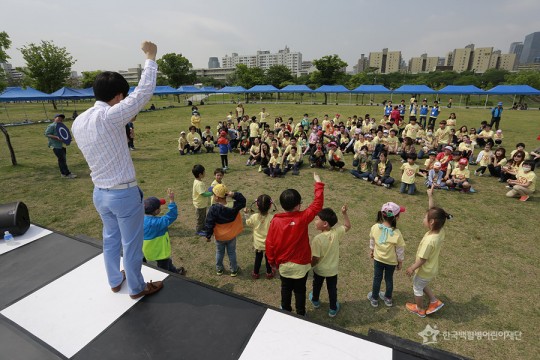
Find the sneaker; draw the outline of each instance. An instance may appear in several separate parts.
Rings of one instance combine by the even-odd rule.
[[[219,276],[223,275],[224,272],[223,269],[220,269],[216,271],[216,274]]]
[[[266,279],[273,279],[275,276],[275,271],[274,273],[273,269],[271,273],[266,273]]]
[[[260,277],[260,275],[254,272],[253,271],[251,275],[253,279],[259,279]]]
[[[62,178],[72,179],[77,178],[77,175],[71,173],[67,175],[62,175],[61,174]]]
[[[206,237],[206,235],[207,235],[205,231],[198,231],[197,230],[196,235],[204,237]]]
[[[383,186],[388,189],[390,189],[390,184],[383,183],[382,186]]]
[[[413,313],[422,318],[426,317],[426,311],[424,310],[420,310],[418,309],[416,304],[412,303],[406,303],[406,308],[409,312]]]
[[[506,185],[507,190],[508,189],[512,189],[513,187],[510,185]]]
[[[262,172],[262,166],[259,166],[258,171],[258,172]]]
[[[476,170],[474,173],[475,176],[478,176],[479,174]]]
[[[430,303],[426,311],[425,312],[426,315],[430,315],[430,314],[434,313],[439,310],[444,306],[444,303],[437,299],[437,301],[433,303],[430,302]]]
[[[369,180],[367,177],[363,177],[362,180],[366,181],[370,181]]]
[[[374,299],[372,295],[372,292],[369,292],[367,296],[367,298],[370,302],[372,307],[378,307],[378,300]]]
[[[331,318],[335,317],[340,310],[340,303],[338,302],[336,302],[336,308],[335,310],[331,309],[330,308],[328,314]]]
[[[313,294],[314,293],[310,292],[308,297],[314,308],[316,309],[320,308],[320,301],[314,301],[313,298]],[[337,311],[336,312],[337,314]]]
[[[393,305],[392,299],[390,298],[385,297],[384,292],[379,292],[379,298],[384,301],[384,302],[387,307],[392,307]]]
[[[240,267],[236,267],[238,268],[234,271],[231,271],[230,276],[233,277],[237,277],[240,269]]]
[[[228,168],[229,167],[225,166],[223,168],[224,171],[228,170]]]
[[[523,195],[525,196],[521,196],[519,199],[520,201],[524,201],[523,202],[528,200],[529,199],[529,195]]]

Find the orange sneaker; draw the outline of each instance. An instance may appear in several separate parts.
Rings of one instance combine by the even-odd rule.
[[[427,311],[418,309],[416,304],[412,303],[406,303],[406,309],[410,312],[415,314],[422,318],[426,317],[426,312]]]
[[[524,195],[520,197],[519,200],[525,202],[523,201],[527,201],[529,198],[529,196],[528,195]]]
[[[444,306],[444,303],[437,299],[437,301],[433,303],[430,302],[430,303],[426,311],[426,315],[429,315],[434,313],[440,309]]]

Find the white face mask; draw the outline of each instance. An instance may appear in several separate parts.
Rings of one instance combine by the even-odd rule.
[[[432,136],[433,133],[431,132],[427,132],[428,137],[429,136]]]
[[[527,173],[528,172],[532,171],[531,170],[531,167],[522,167],[522,170]]]

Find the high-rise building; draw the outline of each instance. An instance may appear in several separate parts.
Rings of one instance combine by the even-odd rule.
[[[481,48],[473,49],[472,56],[472,63],[471,70],[477,73],[483,73],[490,68],[490,64],[493,51],[493,47],[485,47]],[[499,53],[500,56],[500,50]],[[495,68],[495,66],[492,67]]]
[[[208,63],[208,68],[211,69],[220,68],[220,64],[218,58],[216,57],[210,57]]]
[[[451,64],[453,71],[460,73],[472,69],[472,53],[474,50],[474,44],[470,44],[463,48],[459,49],[455,49],[452,54],[451,59],[452,63]]]
[[[434,71],[439,61],[439,57],[428,57],[427,54],[423,54],[419,57],[414,57],[409,60],[408,71],[410,74],[426,73]]]
[[[353,66],[353,73],[356,74],[360,73],[368,69],[369,65],[369,59],[363,54],[361,54],[361,56],[356,65]]]
[[[514,42],[510,44],[509,54],[516,54],[517,62],[519,62],[523,48],[523,42]]]
[[[369,67],[376,68],[375,73],[388,73],[399,72],[402,64],[401,51],[389,51],[385,48],[380,52],[370,52],[369,57]]]
[[[293,75],[299,73],[302,68],[302,54],[299,52],[291,52],[287,45],[284,50],[279,50],[278,53],[272,53],[269,51],[257,51],[257,55],[239,55],[236,53],[232,53],[232,56],[225,55],[222,59],[223,68],[233,68],[240,64],[244,64],[249,67],[259,67],[266,70],[267,69],[274,65],[284,65],[290,70]]]
[[[535,63],[540,62],[540,32],[535,32],[526,36],[523,45],[523,47],[520,59],[520,64]]]

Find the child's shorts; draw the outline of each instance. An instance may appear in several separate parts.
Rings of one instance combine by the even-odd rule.
[[[416,275],[413,278],[413,289],[414,295],[419,297],[423,295],[423,291],[425,287],[429,284],[430,280],[426,279],[424,279]]]

